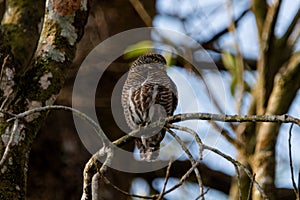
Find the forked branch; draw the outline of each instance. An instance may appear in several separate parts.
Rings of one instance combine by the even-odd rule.
[[[184,184],[193,171],[194,171],[198,181],[200,194],[198,198],[204,199],[205,195],[207,191],[204,192],[204,186],[199,172],[197,168],[200,163],[201,164],[203,151],[210,151],[224,158],[231,163],[232,163],[236,170],[238,178],[239,180],[239,169],[242,169],[252,181],[252,185],[256,187],[264,199],[268,199],[263,190],[255,179],[255,175],[252,174],[249,169],[236,160],[217,149],[203,143],[197,132],[187,127],[173,124],[174,123],[189,120],[205,120],[229,122],[262,122],[285,123],[291,123],[300,126],[300,119],[287,115],[246,115],[242,116],[238,115],[226,115],[203,113],[194,113],[178,114],[157,122],[150,124],[146,127],[142,127],[138,130],[134,130],[127,135],[120,138],[113,142],[109,141],[100,127],[95,121],[88,116],[78,110],[64,106],[46,106],[37,108],[18,114],[9,113],[3,110],[0,111],[6,118],[10,117],[7,121],[14,120],[15,124],[11,131],[9,141],[12,141],[19,120],[30,115],[51,110],[66,110],[72,112],[91,125],[103,143],[103,147],[91,157],[91,159],[87,162],[84,170],[83,191],[82,200],[94,199],[98,194],[99,185],[95,185],[102,181],[105,183],[109,184],[118,191],[129,196],[147,199],[161,199],[167,194],[175,190]],[[149,128],[162,127],[164,126],[172,136],[173,136],[186,154],[191,162],[191,166],[179,180],[175,185],[168,189],[165,188],[169,178],[169,173],[171,166],[171,162],[170,162],[166,172],[164,187],[159,193],[146,196],[131,194],[121,189],[109,181],[104,175],[111,163],[114,157],[114,149],[125,144],[135,136],[139,136]],[[193,136],[199,149],[198,159],[194,159],[191,153],[187,148],[181,138],[172,129],[183,131]],[[0,163],[3,163],[6,159],[6,153],[4,153]],[[8,142],[6,150],[8,152],[12,142]],[[295,192],[298,192],[296,188],[294,182]],[[92,188],[98,188],[96,190]]]

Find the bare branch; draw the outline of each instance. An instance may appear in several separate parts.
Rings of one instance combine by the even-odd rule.
[[[167,193],[171,193],[169,192],[173,191],[182,185],[194,170],[200,163],[200,160],[197,160],[197,162],[195,162],[189,170],[185,173],[177,184],[176,184],[171,188],[165,192],[165,194]]]
[[[92,186],[93,184],[93,187],[99,187],[95,181],[99,182],[99,180],[95,180],[101,178],[103,173],[107,170],[107,165],[109,165],[113,157],[113,148],[108,147],[104,146],[91,157],[90,160],[86,163],[83,174],[84,179],[83,180],[83,193],[81,199],[82,200],[88,200],[92,198],[93,197],[93,193]],[[105,156],[107,157],[105,159],[99,171],[98,169],[101,164],[100,159]],[[94,176],[98,173],[101,176]]]
[[[289,160],[290,168],[292,183],[294,191],[295,194],[297,199],[299,199],[299,192],[296,185],[295,181],[293,168],[292,153],[292,148],[291,141],[292,133],[293,125],[295,124],[291,124],[289,131],[288,145],[289,153]]]
[[[183,150],[187,155],[190,161],[192,166],[197,163],[200,164],[200,162],[196,162],[193,157],[189,150],[185,147],[185,145],[182,141],[171,129],[167,129],[167,130],[176,140],[179,144]],[[196,175],[199,186],[200,194],[203,194],[203,183],[201,177],[201,176],[197,167],[195,168],[194,169],[195,175]],[[200,155],[202,155],[202,148],[200,148]],[[200,156],[199,161],[201,160],[202,156]],[[203,195],[201,199],[204,199],[204,197]],[[167,192],[164,193],[167,194]]]
[[[111,183],[109,179],[108,179],[104,176],[103,175],[103,179],[105,183],[110,185],[115,189],[121,193],[128,196],[133,197],[144,199],[155,199],[159,196],[157,195],[145,196],[141,195],[133,194],[127,192],[121,189],[112,183]]]
[[[208,146],[204,144],[203,143],[203,148],[211,151],[221,156],[230,162],[236,167],[239,167],[244,170],[248,177],[252,179],[253,179],[253,176],[248,168],[243,165],[242,164],[231,157],[225,154],[219,150],[212,147]],[[264,199],[268,199],[268,198],[263,190],[257,181],[254,180],[254,183],[256,187],[260,193],[262,195]]]
[[[262,32],[263,27],[265,18],[266,16],[268,5],[267,6],[267,1],[263,0],[265,1],[257,0],[253,0],[252,3],[252,9],[256,19],[256,22],[258,30],[258,35],[260,36]]]
[[[167,129],[168,128],[171,128],[179,130],[184,131],[191,134],[195,138],[197,143],[200,148],[199,153],[199,159],[202,160],[202,155],[203,151],[202,146],[202,142],[200,138],[197,133],[193,130],[187,127],[180,126],[172,124],[166,124]]]
[[[271,40],[274,35],[275,28],[274,30],[274,28],[277,20],[280,7],[282,1],[280,0],[276,0],[272,6],[270,6],[267,12],[263,27],[261,35],[261,49],[264,53],[265,52],[268,50],[270,40]]]
[[[40,107],[32,109],[16,115],[13,117],[7,120],[8,122],[12,120],[17,119],[23,118],[27,116],[31,115],[35,113],[38,113],[50,110],[65,110],[70,111],[72,112],[83,120],[90,124],[94,129],[95,131],[99,136],[102,141],[102,143],[107,142],[108,142],[108,140],[101,128],[94,120],[85,114],[78,110],[70,107],[58,105],[49,105],[51,106]],[[0,112],[1,112],[6,114],[7,112],[3,110],[0,110]]]
[[[151,27],[152,25],[152,19],[148,13],[145,9],[141,2],[138,0],[129,0],[132,5],[140,17],[144,22],[147,25],[145,26]]]
[[[227,33],[228,33],[228,27],[225,27],[224,29],[220,31],[211,38],[210,39],[206,41],[201,43],[202,46],[207,49],[211,49],[215,50],[216,49],[212,48],[212,44],[216,41],[221,37]],[[248,13],[250,9],[248,8],[242,12],[234,21],[235,26],[239,25],[238,24],[244,16]]]
[[[98,152],[92,156],[86,164],[83,173],[83,193],[81,199],[82,200],[87,200],[91,199],[92,195],[92,189],[91,187],[92,179],[95,173],[97,173],[97,171],[96,169],[99,161],[98,160],[98,155],[96,155]],[[98,150],[101,151],[102,149]]]
[[[197,200],[201,198],[203,198],[201,197],[208,193],[209,189],[208,187],[205,192],[199,195],[195,200]]]
[[[300,10],[299,8],[295,16],[287,29],[285,33],[281,38],[282,42],[285,43],[287,42],[292,33],[293,33],[294,29],[299,21],[300,17]]]
[[[239,172],[239,168],[245,171],[248,177],[253,180],[253,183],[264,198],[268,199],[264,192],[251,173],[249,169],[229,156],[214,148],[203,144],[200,138],[196,132],[186,127],[182,127],[171,123],[189,120],[209,120],[229,122],[264,122],[291,123],[300,125],[300,119],[287,115],[251,115],[247,116],[231,115],[222,115],[203,113],[188,113],[184,114],[180,114],[166,118],[165,120],[150,124],[146,127],[142,127],[138,130],[134,130],[129,134],[113,142],[111,146],[105,146],[92,156],[86,165],[84,171],[84,179],[82,200],[89,199],[92,195],[91,185],[93,177],[97,172],[102,176],[95,176],[107,183],[107,180],[103,176],[103,174],[107,169],[111,162],[114,155],[114,148],[128,142],[129,139],[140,134],[145,130],[155,127],[165,125],[166,128],[173,128],[184,131],[193,135],[200,148],[199,158],[196,162],[189,151],[177,135],[170,130],[168,130],[179,143],[182,148],[188,156],[192,165],[180,179],[180,181],[171,188],[167,190],[163,189],[162,193],[146,197],[146,198],[151,199],[161,196],[173,191],[182,185],[194,170],[199,184],[201,193],[204,194],[202,181],[199,172],[197,168],[201,161],[202,157],[202,151],[207,150],[211,151],[221,156],[233,164],[237,171],[238,181],[240,177]],[[23,118],[36,112],[41,112],[49,110],[56,110],[61,109],[71,111],[73,112],[81,118],[89,122],[93,126],[95,130],[99,132],[100,128],[94,121],[84,114],[79,111],[69,107],[61,106],[48,106],[44,107],[36,108],[16,115],[10,119],[10,120]],[[100,158],[102,158],[106,155],[105,160],[100,169],[99,170],[100,162]],[[205,198],[202,194],[201,198]],[[101,132],[100,137],[102,137]]]
[[[209,122],[216,130],[218,132],[230,143],[238,149],[242,147],[244,145],[237,140],[238,139],[233,138],[229,135],[229,131],[227,130],[223,127],[219,127],[217,123],[213,121],[209,121]]]
[[[300,126],[300,119],[291,116],[286,114],[284,115],[240,115],[242,116],[236,115],[221,115],[217,114],[201,113],[186,113],[184,114],[178,114],[167,118],[166,121],[170,123],[196,119],[203,120],[210,120],[228,122],[263,122],[290,123],[294,123]]]
[[[13,145],[14,138],[16,133],[17,133],[17,130],[19,125],[18,121],[20,120],[16,119],[15,119],[10,135],[10,137],[8,141],[4,152],[2,157],[0,161],[0,167],[1,169],[3,165],[7,158],[12,145]]]
[[[166,172],[165,178],[162,190],[161,191],[161,192],[158,197],[157,200],[161,200],[163,196],[163,194],[165,191],[169,178],[171,166],[173,161],[171,160],[173,159],[170,159]]]
[[[249,189],[247,200],[250,200],[251,199],[251,195],[253,187],[253,186],[255,179],[255,175],[257,174],[253,174],[253,176],[251,180],[251,183]]]

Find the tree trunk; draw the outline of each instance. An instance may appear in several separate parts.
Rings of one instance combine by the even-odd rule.
[[[1,59],[2,69],[5,69],[1,77],[2,109],[17,114],[36,107],[53,104],[61,88],[64,81],[66,72],[75,54],[76,44],[80,39],[83,33],[83,29],[87,19],[88,7],[85,1],[71,1],[66,5],[57,5],[56,1],[48,0],[46,3],[46,10],[44,18],[44,22],[37,49],[33,54],[38,37],[32,37],[31,34],[39,35],[36,28],[30,29],[30,27],[38,27],[38,24],[41,20],[41,12],[37,12],[40,8],[32,9],[42,1],[30,4],[28,1],[7,1],[7,12],[14,12],[7,14],[2,23],[5,35],[0,36],[1,43],[0,54],[3,58]],[[12,117],[6,114],[2,120],[0,132],[1,137],[0,150],[2,156],[0,182],[0,199],[25,199],[26,195],[26,185],[28,166],[29,153],[37,132],[47,113],[35,113],[23,119],[13,126],[12,122],[7,123],[5,120]],[[17,21],[18,27],[11,25]],[[14,19],[18,16],[22,18]],[[29,29],[25,27],[30,25]],[[29,67],[26,66],[30,63]]]

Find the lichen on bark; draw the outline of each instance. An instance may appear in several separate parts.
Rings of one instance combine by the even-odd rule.
[[[84,9],[84,1],[80,1],[80,6],[69,16],[58,16],[58,20],[53,20],[49,14],[51,12],[56,15],[54,10],[48,6],[44,9],[44,1],[40,0],[36,1],[7,1],[7,8],[6,13],[0,28],[4,30],[0,38],[0,59],[3,65],[4,57],[9,56],[6,63],[10,67],[16,67],[17,69],[11,69],[10,72],[14,84],[11,88],[11,92],[2,98],[0,104],[5,105],[2,108],[15,114],[20,113],[32,108],[54,103],[56,97],[63,85],[65,77],[74,57],[76,48],[76,44],[82,36],[84,26],[87,20],[88,10]],[[20,121],[19,126],[19,132],[17,135],[18,142],[12,144],[7,158],[1,167],[0,172],[0,199],[26,199],[26,176],[28,165],[28,157],[32,144],[41,125],[46,116],[46,112],[41,112],[27,117]],[[2,115],[0,127],[0,152],[2,156],[7,145],[6,140],[11,133],[12,124],[4,121],[12,116]],[[38,28],[41,18],[44,18],[41,35]],[[51,5],[52,0],[47,0],[46,5]],[[82,26],[72,26],[77,23]],[[3,87],[4,88],[10,84],[6,83]]]

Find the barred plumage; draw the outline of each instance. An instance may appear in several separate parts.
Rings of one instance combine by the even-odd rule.
[[[159,120],[160,119],[172,115],[177,105],[177,90],[175,85],[166,72],[166,61],[162,55],[153,53],[149,53],[140,57],[131,65],[126,82],[125,82],[122,93],[122,104],[124,111],[126,121],[129,127],[133,130]],[[150,133],[142,136],[136,139],[136,143],[140,151],[141,158],[147,161],[151,161],[156,159],[159,153],[160,142],[161,142],[165,134],[165,130],[158,130],[155,134]]]

